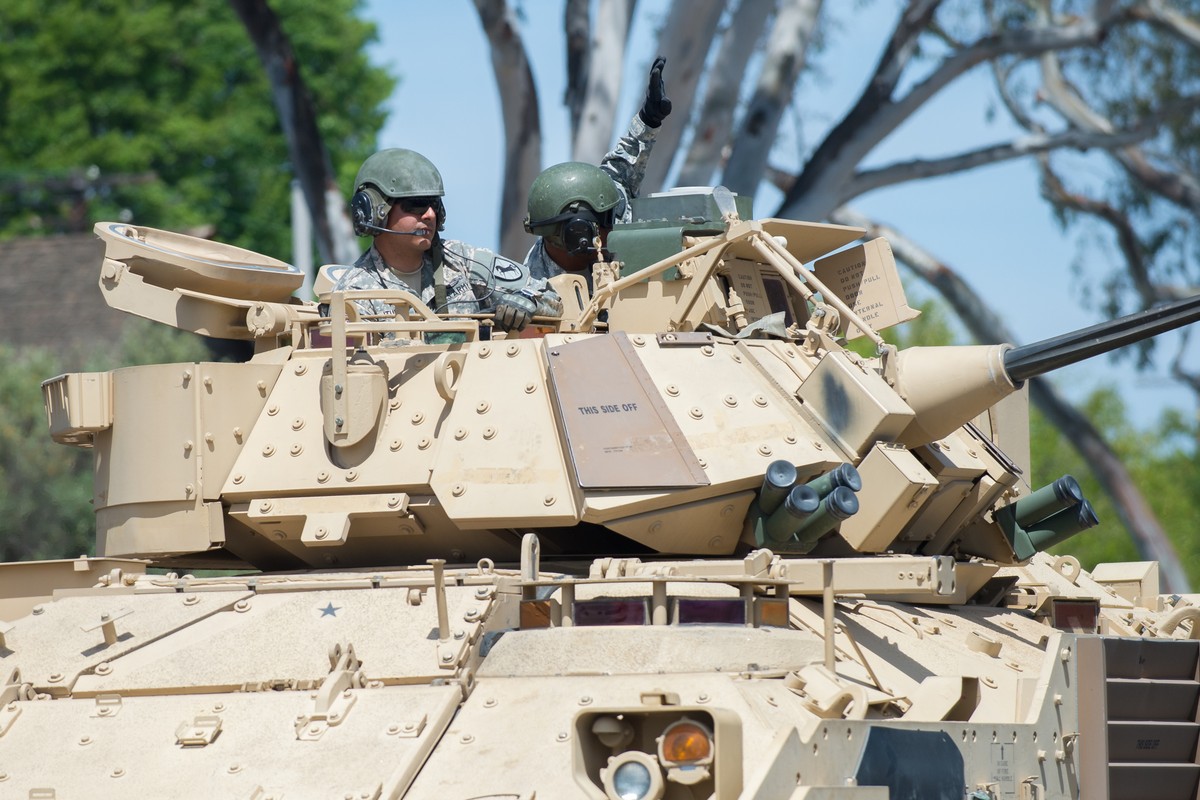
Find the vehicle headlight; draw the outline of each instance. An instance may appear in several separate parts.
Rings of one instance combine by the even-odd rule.
[[[664,789],[662,770],[656,759],[647,753],[636,751],[628,751],[610,759],[607,767],[601,770],[603,785],[609,800],[661,800]]]

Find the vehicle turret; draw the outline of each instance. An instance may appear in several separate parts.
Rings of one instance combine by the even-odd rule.
[[[100,283],[110,304],[181,328],[256,342],[249,362],[149,366],[62,376],[44,385],[52,436],[96,451],[96,508],[100,554],[200,565],[360,566],[426,558],[514,560],[523,532],[536,532],[554,553],[732,556],[760,546],[795,555],[902,553],[1017,563],[1095,519],[1082,497],[1052,514],[1029,518],[1006,510],[1030,502],[1021,385],[1035,375],[1200,317],[1196,298],[1037,344],[896,349],[877,332],[911,317],[885,240],[856,244],[862,229],[779,220],[745,221],[746,203],[719,189],[635,200],[635,223],[615,229],[608,245],[628,260],[598,263],[590,295],[581,275],[555,278],[567,307],[562,318],[539,318],[539,338],[504,338],[482,318],[441,319],[412,295],[386,290],[324,293],[328,309],[289,297],[301,277],[285,264],[211,242],[115,223],[96,225],[107,246]],[[351,300],[368,296],[394,304],[396,317],[360,319]],[[420,336],[431,331],[460,333],[459,344],[427,345]],[[859,356],[844,344],[861,336],[874,344],[874,357]]]

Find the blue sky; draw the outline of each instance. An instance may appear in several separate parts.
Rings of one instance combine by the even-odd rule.
[[[1022,344],[1099,322],[1099,314],[1081,307],[1081,280],[1102,277],[1107,265],[1099,265],[1082,278],[1071,269],[1078,257],[1073,234],[1062,234],[1039,196],[1035,169],[1025,161],[980,168],[965,174],[876,191],[855,202],[856,208],[893,226],[955,268],[1003,316]],[[503,129],[489,49],[471,0],[416,3],[405,0],[367,0],[362,15],[379,25],[380,41],[372,50],[372,58],[401,78],[378,146],[415,148],[440,168],[446,184],[447,236],[495,248],[503,154]],[[888,0],[855,5],[854,26],[846,19],[830,33],[829,46],[818,58],[819,74],[804,77],[798,92],[800,114],[789,116],[771,159],[774,166],[798,167],[803,154],[840,118],[871,72],[899,4]],[[871,159],[883,163],[920,156],[933,156],[1006,139],[1012,130],[986,121],[991,94],[985,74],[975,73],[956,81],[883,143]],[[543,166],[570,159],[567,115],[562,103],[565,75],[561,0],[509,0],[524,10],[520,28],[537,81],[543,138]],[[1124,366],[1101,359],[1058,372],[1057,386],[1076,401],[1096,386],[1117,382],[1137,423],[1147,423],[1166,405],[1195,411],[1191,394],[1163,378],[1150,375],[1122,377]],[[627,79],[616,126],[618,135],[639,104],[644,86],[630,78],[642,74],[655,54],[655,26],[664,18],[665,0],[640,0],[625,67]],[[768,187],[755,198],[756,215],[769,216],[779,204],[779,194]],[[909,280],[911,296],[921,297],[921,287]],[[671,64],[665,74],[670,95]]]

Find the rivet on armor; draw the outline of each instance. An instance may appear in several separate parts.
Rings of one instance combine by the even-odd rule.
[[[431,440],[428,438],[422,438],[418,443],[418,447],[421,451],[429,448],[431,444]]]
[[[317,481],[320,483],[325,483],[330,479],[330,474],[325,471],[320,471],[317,476]]]
[[[322,540],[328,537],[328,529],[323,527],[317,529],[315,535],[315,539]]]
[[[725,405],[731,408],[735,408],[738,404],[737,398],[734,395],[731,394],[724,396],[723,401]]]
[[[706,469],[708,465],[705,459],[698,458],[697,461],[698,465],[703,469]]]
[[[474,736],[468,733],[464,733],[460,738],[460,742],[464,744],[469,744],[474,741]]]
[[[468,433],[467,429],[463,428],[457,428],[454,433],[454,438],[459,441],[460,441],[467,437]]]
[[[417,412],[412,415],[411,420],[412,424],[416,425],[421,423],[424,418],[423,412]]]
[[[340,384],[335,384],[334,389],[335,395],[340,396],[343,392],[343,386]]]
[[[48,681],[52,683],[60,682],[63,678],[63,674],[59,673],[54,673],[49,676]]]
[[[509,344],[506,350],[506,354],[510,357],[516,356],[520,351],[520,346],[514,343],[515,344]]]
[[[296,364],[294,371],[296,375],[304,375],[307,371],[307,367],[304,363]]]
[[[546,495],[543,500],[543,504],[548,507],[553,505],[556,501],[555,495]]]
[[[570,737],[569,733],[565,731],[562,731],[557,734],[556,739],[559,742],[565,742],[569,741]]]
[[[236,774],[242,771],[243,768],[242,765],[234,763],[230,765],[227,769],[228,774]]]
[[[763,395],[759,394],[753,398],[753,402],[760,407],[766,407],[768,403],[767,399]]]
[[[795,436],[790,434],[786,434],[784,439],[787,444],[795,444],[797,440]]]
[[[647,533],[651,534],[655,534],[662,530],[662,524],[661,520],[656,520],[648,526]]]
[[[497,704],[497,699],[489,697],[483,701],[484,708],[494,708]]]
[[[275,451],[275,449],[273,445],[268,444],[263,447],[262,451],[262,455],[266,457],[272,456]]]
[[[713,536],[708,542],[708,546],[711,550],[715,550],[719,549],[724,539],[720,536]]]
[[[112,670],[111,665],[106,662],[102,662],[96,666],[94,670],[97,675],[108,675]]]
[[[732,360],[736,363],[742,363],[742,358],[739,354],[735,353],[731,353]]]
[[[234,605],[234,609],[236,612],[243,613],[249,610],[250,606],[250,602],[245,599],[237,601]]]
[[[271,502],[267,501],[263,501],[260,505],[260,513],[269,513],[272,507]]]
[[[241,443],[243,439],[243,430],[239,427],[235,427],[232,432],[235,439],[238,443]]]
[[[84,746],[90,745],[93,741],[92,737],[85,735],[79,738],[79,745]]]
[[[125,776],[125,770],[120,767],[114,767],[109,773],[111,777],[115,778],[119,778]]]
[[[697,700],[698,703],[706,703],[710,700],[710,696],[706,693],[702,693],[698,695]]]
[[[185,485],[184,489],[185,497],[189,497],[193,494],[194,490],[194,485],[190,483]]]
[[[489,356],[491,351],[489,346],[484,345],[479,348],[478,354],[481,359]]]
[[[462,496],[465,492],[466,488],[463,484],[456,484],[452,487],[451,492],[453,496],[458,497]]]
[[[297,443],[291,446],[289,451],[292,456],[299,456],[303,451],[303,446]]]
[[[486,401],[482,401],[477,405],[476,409],[477,413],[482,414],[487,412],[490,408],[490,404]]]
[[[486,427],[483,432],[483,438],[486,440],[490,440],[494,438],[496,434],[496,429],[492,427]]]
[[[692,407],[689,411],[689,415],[694,419],[698,420],[703,418],[703,410],[699,407]]]
[[[261,394],[265,394],[266,390],[266,382],[262,380],[256,381],[256,387]]]
[[[194,446],[194,441],[188,440],[184,442],[183,448],[185,453],[190,452]]]
[[[632,339],[633,344],[640,347],[645,345],[645,339],[641,336],[633,336]]]
[[[721,517],[728,517],[736,511],[732,505],[726,505],[721,509],[720,514]]]
[[[532,382],[528,382],[525,387],[525,393],[529,394],[533,393],[536,389],[536,384]]]
[[[387,501],[387,505],[391,508],[397,507],[400,503],[400,497],[392,495],[388,497]]]
[[[774,450],[768,445],[764,444],[757,447],[757,452],[761,455],[766,456],[770,456]]]
[[[348,482],[352,482],[356,481],[359,475],[356,470],[349,470],[346,474],[345,478]]]
[[[670,384],[665,388],[666,393],[670,396],[675,397],[679,395],[679,391],[678,387],[674,384]]]
[[[202,381],[204,386],[211,389],[212,385],[212,380],[210,376],[205,376]]]
[[[182,374],[182,380],[184,384],[188,383],[191,378],[191,372],[188,370],[184,370]]]
[[[389,410],[393,410],[397,409],[400,405],[400,400],[395,398],[390,399],[388,404]]]
[[[453,632],[453,638],[456,640],[461,640],[465,638],[465,632],[461,630],[457,630]]]
[[[272,405],[268,407],[267,412],[269,416],[274,416],[278,414],[279,409],[277,405]]]
[[[214,442],[214,438],[211,432],[205,432],[204,437],[205,442],[211,447]]]
[[[824,448],[823,443],[817,440],[813,440],[813,447],[818,450],[823,450]]]
[[[293,430],[301,430],[304,426],[304,420],[298,417],[292,421],[291,426]]]
[[[795,358],[795,352],[789,348],[784,350],[785,356],[789,358]]]
[[[387,726],[386,731],[387,735],[396,735],[400,732],[401,728],[399,724],[393,723]]]
[[[390,441],[389,447],[392,452],[397,451],[402,448],[403,442],[399,439],[394,439]]]
[[[715,352],[713,347],[709,345],[704,345],[706,346],[701,347],[701,353],[706,356],[712,356]]]
[[[579,705],[584,706],[590,705],[593,701],[592,697],[586,695],[579,698]]]
[[[273,537],[277,540],[281,541],[287,539],[285,532],[281,530],[275,530],[273,533]]]

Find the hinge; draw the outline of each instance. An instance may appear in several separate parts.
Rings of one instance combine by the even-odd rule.
[[[360,668],[362,663],[356,658],[351,643],[335,644],[330,651],[331,671],[317,690],[313,692],[314,710],[310,714],[297,716],[295,726],[297,740],[318,740],[327,729],[342,722],[357,699],[352,689],[365,686],[365,678]]]
[[[22,711],[18,701],[32,699],[33,695],[31,684],[23,683],[21,681],[19,668],[14,667],[0,690],[0,737],[4,737]]]
[[[202,747],[212,743],[220,732],[223,721],[219,715],[198,715],[191,722],[185,721],[180,724],[176,731],[176,744],[185,747]]]

